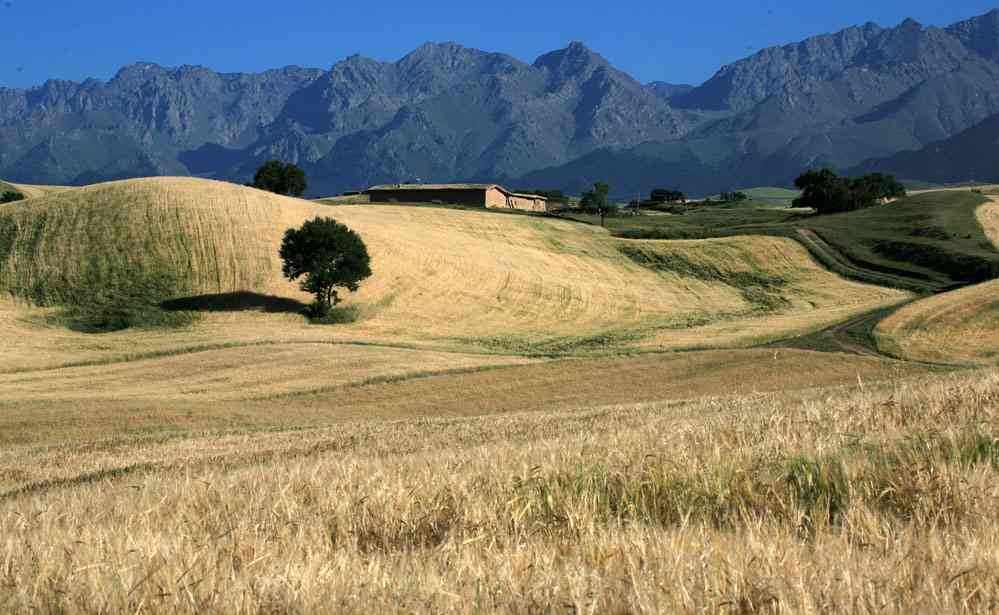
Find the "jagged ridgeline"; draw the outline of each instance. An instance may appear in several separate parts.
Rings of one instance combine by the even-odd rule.
[[[281,202],[289,199],[227,183],[181,178],[157,178],[108,183],[50,194],[0,208],[0,289],[41,306],[64,306],[98,319],[109,318],[108,327],[128,326],[155,313],[160,302],[176,296],[262,289],[278,266],[273,229],[280,225]]]

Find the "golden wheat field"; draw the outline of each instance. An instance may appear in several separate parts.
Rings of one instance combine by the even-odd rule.
[[[416,345],[425,348],[507,354],[575,352],[589,346],[659,349],[744,345],[821,328],[849,316],[906,299],[905,293],[843,280],[819,267],[799,245],[783,238],[745,237],[697,242],[645,242],[628,255],[628,242],[610,238],[601,229],[569,222],[483,212],[397,206],[323,206],[208,180],[159,178],[102,184],[8,206],[3,213],[14,229],[12,246],[1,261],[0,286],[29,297],[39,287],[105,284],[143,268],[176,272],[192,296],[243,291],[303,302],[309,298],[281,277],[277,251],[284,230],[316,215],[333,216],[362,234],[372,254],[374,275],[349,302],[361,314],[355,323],[335,328],[310,327],[297,315],[259,311],[210,313],[183,333],[128,332],[95,338],[45,326],[43,312],[9,301],[0,306],[0,326],[6,336],[19,341],[0,371],[58,366],[82,361],[113,360],[136,352],[167,352],[206,343],[235,345],[260,342],[355,341]],[[748,295],[740,277],[748,276],[758,292]]]
[[[398,205],[334,205],[282,197],[231,184],[190,178],[155,178],[32,194],[0,211],[0,613],[269,613],[356,612],[675,613],[988,612],[999,609],[999,373],[955,370],[953,365],[989,363],[989,284],[908,303],[874,330],[877,343],[901,358],[760,345],[822,330],[913,299],[909,293],[844,280],[819,266],[798,243],[784,238],[748,236],[694,241],[626,241],[583,223],[503,213]],[[340,324],[313,325],[298,312],[309,297],[281,276],[278,247],[285,230],[315,216],[330,216],[358,231],[371,251],[373,276],[346,302]],[[169,283],[171,308],[194,317],[171,326],[88,333],[70,326],[64,304],[156,288]],[[995,238],[994,210],[978,209],[981,225]]]
[[[358,422],[314,429],[192,437],[164,435],[14,447],[1,454],[46,477],[0,495],[0,608],[15,612],[544,612],[987,613],[999,607],[999,442],[996,438],[999,376],[986,372],[872,386],[623,406],[495,417]],[[133,462],[104,472],[89,465],[101,458]]]

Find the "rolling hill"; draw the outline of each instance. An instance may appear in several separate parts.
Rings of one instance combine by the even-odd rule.
[[[158,178],[102,184],[37,198],[0,209],[0,288],[43,305],[70,306],[106,295],[142,296],[151,301],[206,314],[184,337],[141,331],[112,333],[101,352],[85,352],[75,359],[91,361],[127,352],[133,335],[149,340],[148,353],[199,343],[244,343],[251,339],[366,340],[498,354],[543,356],[635,348],[659,349],[743,345],[817,328],[848,316],[902,300],[904,293],[848,282],[822,269],[792,240],[768,237],[739,237],[687,242],[634,242],[611,238],[603,229],[577,223],[490,212],[395,206],[329,206],[290,199],[227,183],[185,178]],[[361,233],[372,252],[374,275],[348,303],[358,321],[330,329],[308,325],[293,312],[309,298],[281,277],[277,251],[284,230],[316,215],[333,216]],[[71,362],[73,343],[52,347],[51,338],[74,339],[85,348],[87,335],[55,330],[21,339],[7,362],[10,367]],[[4,321],[12,340],[28,324],[12,316]],[[221,324],[234,319],[241,323],[228,330]]]
[[[875,332],[880,347],[896,356],[925,361],[971,365],[994,365],[999,362],[999,280],[993,280],[920,300],[903,308],[880,323]],[[976,218],[987,238],[999,253],[999,203],[992,199],[976,208]]]
[[[330,205],[287,198],[223,182],[186,177],[112,182],[52,193],[0,208],[0,512],[1,605],[13,611],[136,611],[187,613],[245,611],[490,611],[685,612],[704,604],[744,611],[970,611],[990,609],[997,585],[996,416],[999,376],[851,353],[786,347],[733,348],[860,318],[911,295],[844,280],[818,266],[801,245],[785,237],[747,235],[692,241],[628,241],[592,225],[505,212],[397,205]],[[335,325],[311,325],[296,311],[308,298],[281,277],[276,248],[285,230],[317,215],[333,216],[361,233],[371,252],[374,275],[347,304],[357,317]],[[60,311],[96,296],[115,295],[137,278],[159,307],[201,312],[181,327],[140,327],[90,335],[64,327]],[[965,229],[976,213],[985,237],[999,236],[995,207],[960,193],[954,209],[929,218],[946,229]],[[977,315],[988,283],[938,297],[966,297]],[[900,229],[892,217],[867,230]]]

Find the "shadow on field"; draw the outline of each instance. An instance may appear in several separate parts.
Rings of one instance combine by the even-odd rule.
[[[168,311],[194,311],[215,312],[238,311],[261,311],[269,313],[296,313],[301,312],[308,306],[294,299],[250,292],[235,292],[233,293],[209,294],[168,300],[161,303],[161,308]]]

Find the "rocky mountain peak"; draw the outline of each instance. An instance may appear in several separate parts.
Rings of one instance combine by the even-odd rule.
[[[547,53],[539,57],[534,63],[535,67],[547,70],[557,74],[569,77],[591,73],[597,68],[610,66],[609,62],[598,54],[592,51],[583,43],[574,40],[566,48]]]
[[[959,22],[947,28],[947,32],[961,40],[965,46],[983,56],[992,60],[999,60],[999,9],[995,9],[984,15]]]

